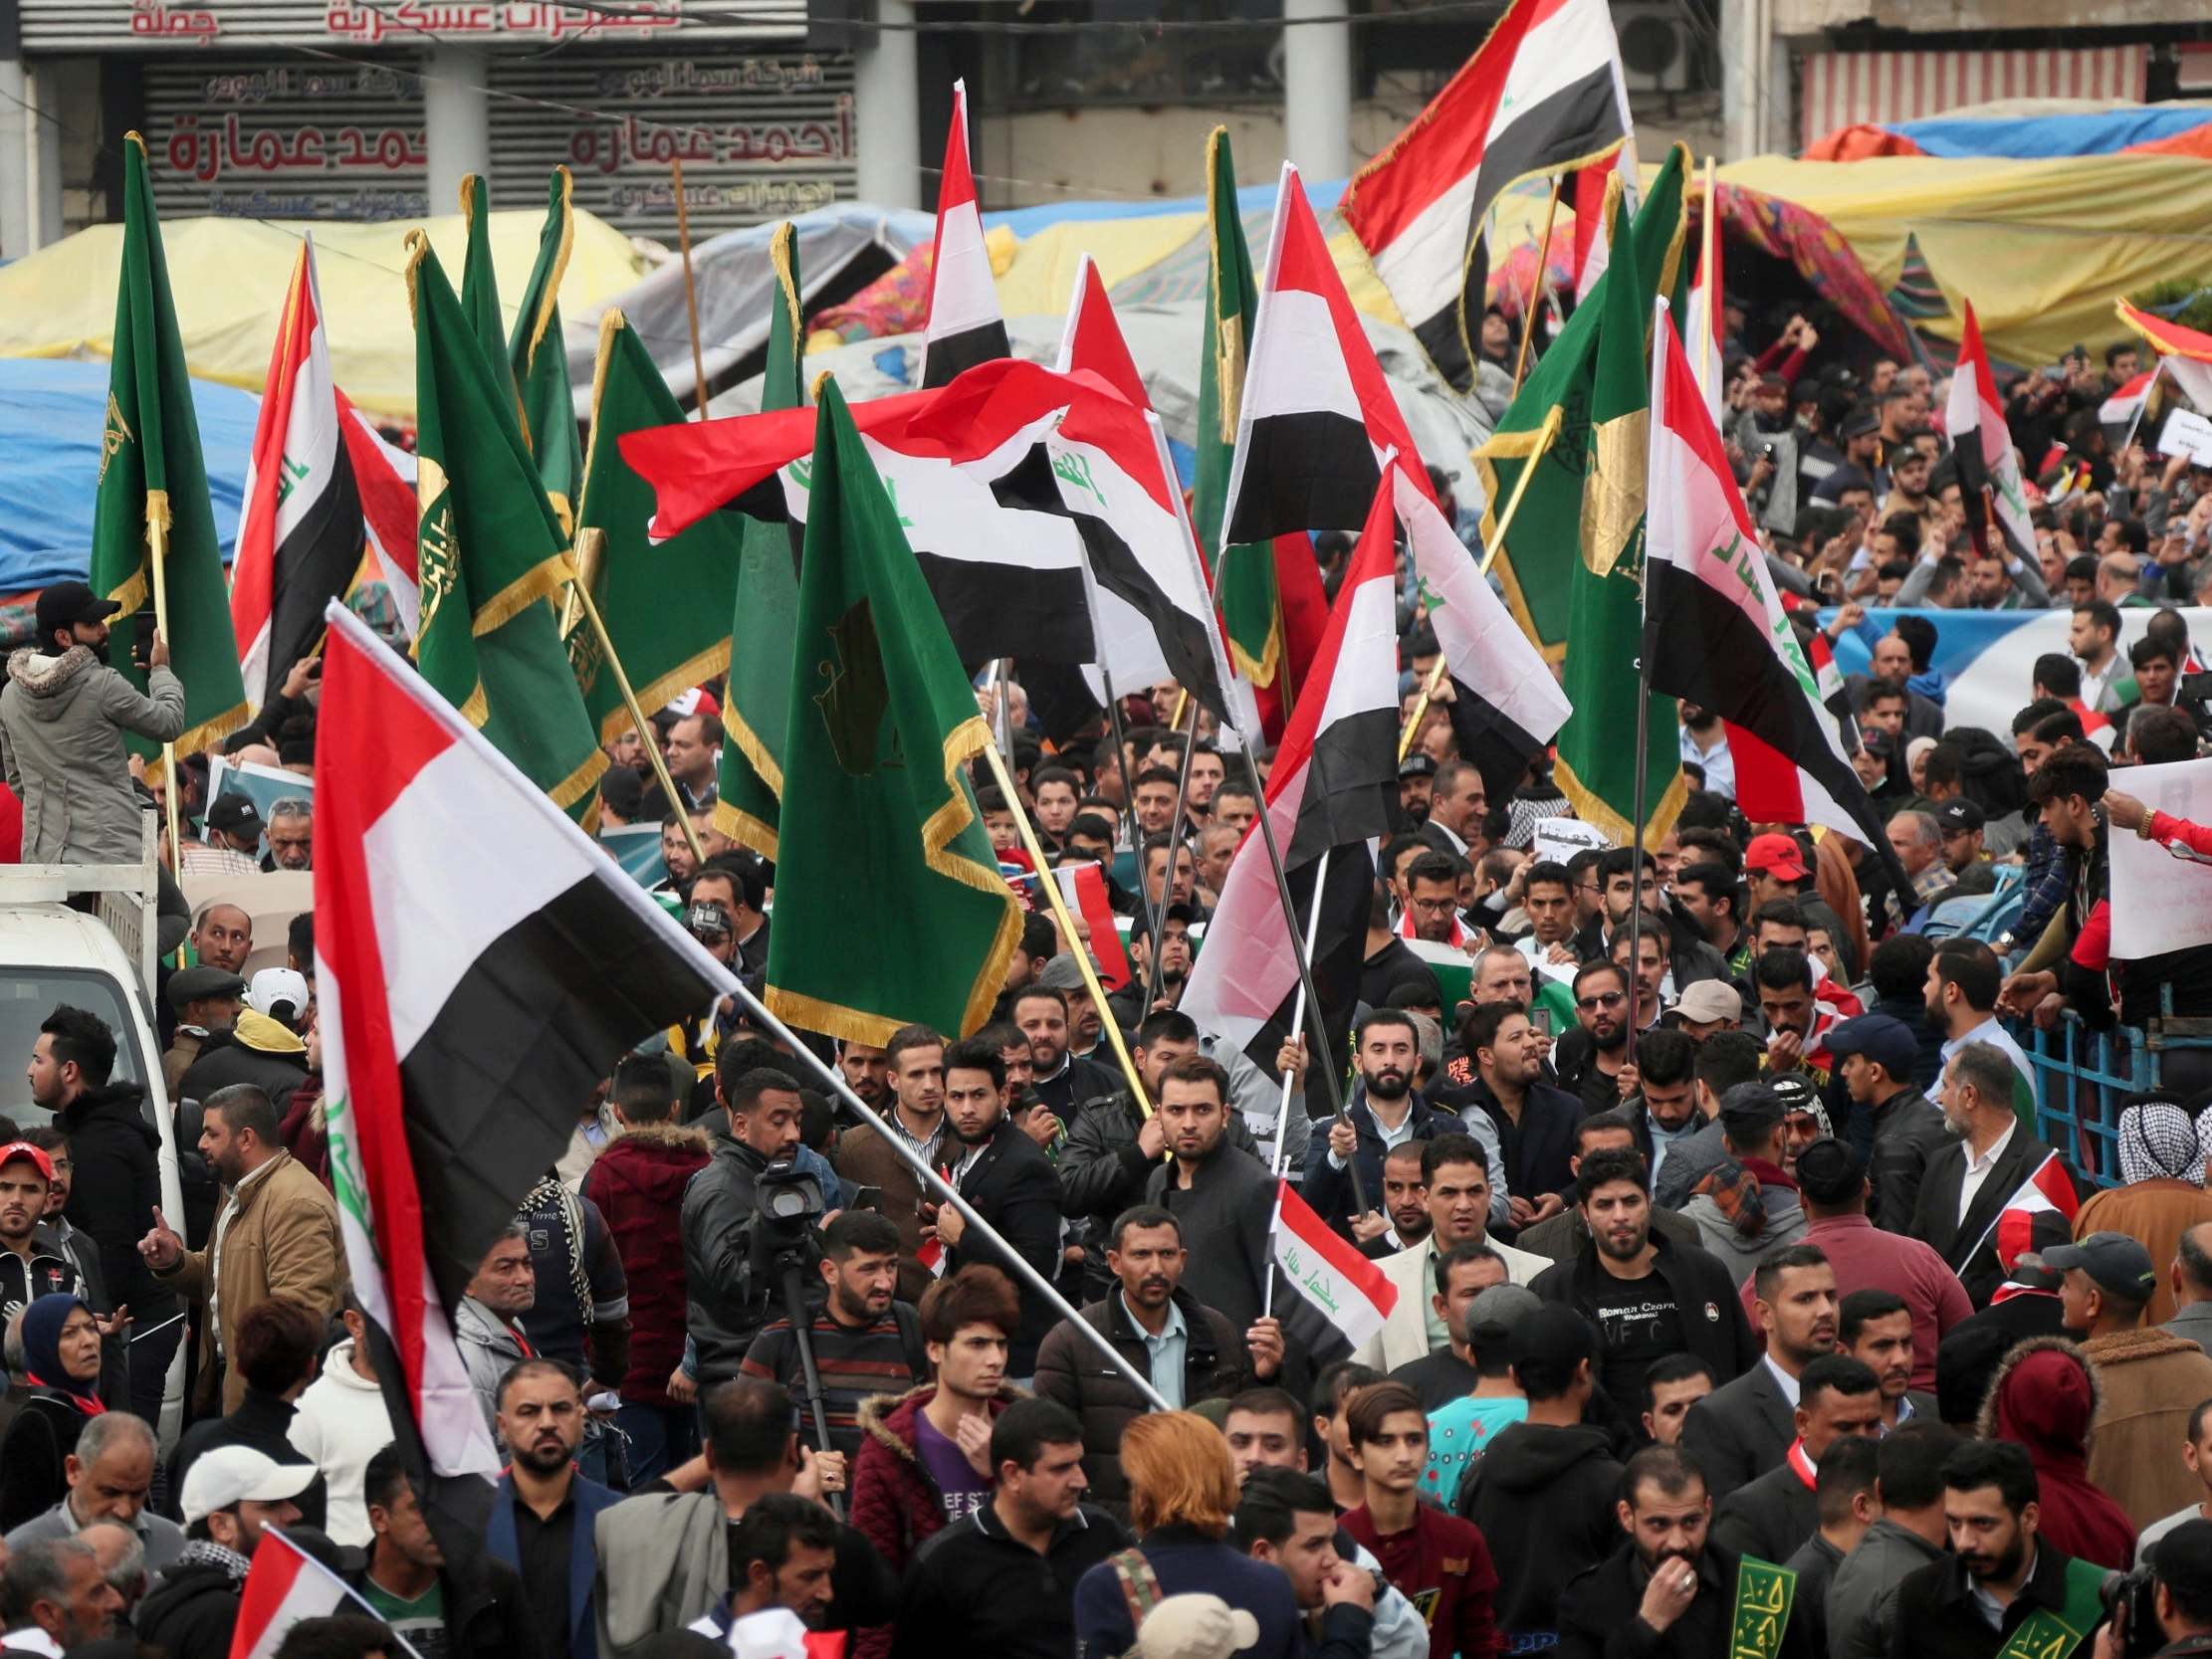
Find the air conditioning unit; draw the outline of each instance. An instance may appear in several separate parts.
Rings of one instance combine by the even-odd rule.
[[[1627,88],[1632,93],[1683,93],[1691,90],[1693,79],[1693,45],[1684,11],[1677,0],[1616,0],[1611,9],[1616,25]]]

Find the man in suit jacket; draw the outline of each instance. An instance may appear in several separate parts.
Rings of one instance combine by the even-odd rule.
[[[1908,1231],[1933,1247],[1960,1279],[1976,1309],[1985,1308],[2006,1274],[1995,1244],[1996,1221],[2014,1196],[2054,1151],[2022,1127],[2013,1105],[2013,1066],[2005,1051],[1988,1043],[1967,1043],[1946,1063],[1940,1095],[1946,1123],[1959,1140],[1930,1158]],[[2029,1249],[2038,1252],[2069,1241],[2067,1218],[2054,1208],[2034,1213]]]
[[[1692,1406],[1683,1424],[1682,1445],[1694,1455],[1717,1502],[1783,1462],[1799,1433],[1796,1419],[1802,1373],[1812,1361],[1835,1351],[1839,1302],[1834,1269],[1823,1251],[1800,1243],[1775,1252],[1761,1262],[1754,1277],[1754,1324],[1764,1331],[1766,1349],[1760,1361]]]
[[[1002,1271],[1020,1293],[1022,1319],[1008,1346],[1007,1375],[1025,1380],[1034,1373],[1038,1347],[1056,1322],[1056,1312],[1026,1282],[1007,1254],[1017,1255],[1049,1283],[1056,1277],[1060,1259],[1060,1194],[1057,1174],[1037,1143],[1006,1115],[1005,1068],[996,1043],[985,1038],[967,1038],[950,1046],[945,1053],[945,1111],[952,1141],[944,1150],[946,1178],[996,1233],[1006,1249],[974,1231],[954,1205],[937,1206],[935,1234],[947,1249],[946,1273],[980,1261]]]
[[[573,1461],[584,1437],[586,1418],[575,1373],[560,1360],[535,1357],[519,1361],[500,1382],[497,1427],[512,1462],[499,1481],[485,1537],[488,1554],[516,1569],[535,1618],[547,1633],[565,1631],[565,1639],[547,1643],[549,1650],[568,1653],[572,1659],[598,1659],[593,1589],[598,1558],[594,1539],[597,1515],[619,1502],[622,1495],[579,1474]]]
[[[1807,1363],[1799,1380],[1799,1401],[1793,1413],[1796,1435],[1782,1463],[1729,1494],[1715,1508],[1712,1541],[1727,1554],[1784,1562],[1820,1529],[1816,1482],[1818,1467],[1835,1441],[1846,1436],[1877,1437],[1881,1427],[1880,1393],[1874,1370],[1860,1361],[1841,1354],[1826,1354]]]

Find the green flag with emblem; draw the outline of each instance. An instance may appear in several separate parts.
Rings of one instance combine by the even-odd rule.
[[[993,739],[890,499],[833,381],[820,391],[791,662],[775,903],[766,975],[768,1005],[779,1017],[812,1031],[879,1046],[903,1024],[919,1022],[965,1036],[987,1021],[1019,937],[1020,914],[978,813],[966,767]]]
[[[247,723],[248,710],[183,347],[174,311],[143,140],[134,131],[124,137],[124,231],[102,458],[98,480],[88,585],[122,608],[111,621],[111,664],[143,693],[147,677],[132,661],[142,621],[150,624],[157,541],[171,665],[185,693],[185,729],[174,745],[179,754],[195,751]],[[129,735],[133,751],[152,757],[162,746]]]
[[[716,828],[774,862],[778,857],[783,745],[790,710],[792,640],[799,589],[787,524],[746,519],[736,573],[735,611],[727,647],[731,669],[722,713],[726,739],[720,759]],[[762,409],[767,411],[796,408],[803,404],[800,288],[794,229],[787,223],[774,232],[770,248],[775,288],[771,310]]]
[[[571,816],[588,824],[595,815],[596,781],[607,765],[578,690],[550,599],[567,577],[567,537],[548,501],[517,419],[506,357],[487,354],[422,231],[410,233],[406,275],[415,327],[417,389],[418,550],[422,604],[413,654],[427,681]]]
[[[548,211],[534,268],[522,298],[507,348],[510,370],[518,386],[524,424],[549,501],[565,528],[573,525],[583,467],[557,298],[572,244],[571,176],[566,166],[556,166],[549,179]]]
[[[460,181],[459,198],[466,236],[460,293],[462,312],[479,347],[509,394],[519,424],[527,436],[519,390],[508,349],[508,328],[500,301],[489,235],[487,186],[479,175],[469,174]]]
[[[682,423],[683,413],[642,340],[619,310],[610,308],[601,321],[592,393],[590,443],[574,537],[579,578],[589,584],[610,641],[647,717],[687,689],[721,674],[730,659],[729,621],[740,552],[740,530],[725,514],[709,515],[668,542],[651,545],[645,532],[654,511],[654,491],[622,460],[617,439],[629,432]],[[612,741],[634,726],[614,674],[603,664],[597,633],[579,616],[571,616],[566,641],[592,726],[601,741]]]

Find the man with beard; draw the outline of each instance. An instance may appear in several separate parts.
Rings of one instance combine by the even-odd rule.
[[[945,1053],[945,1110],[952,1141],[941,1153],[941,1171],[1005,1246],[979,1235],[970,1238],[966,1217],[953,1205],[924,1202],[925,1229],[945,1247],[947,1273],[977,1263],[1001,1270],[1016,1288],[1021,1308],[1018,1330],[1008,1334],[1007,1374],[1024,1385],[1035,1369],[1038,1346],[1054,1322],[1054,1311],[1031,1287],[1008,1256],[1009,1249],[1049,1283],[1057,1273],[1060,1259],[1060,1185],[1053,1167],[1035,1141],[1007,1116],[1004,1104],[1005,1070],[997,1046],[988,1039],[970,1038],[952,1045]]]
[[[868,1398],[883,1393],[902,1394],[928,1377],[919,1323],[912,1308],[895,1300],[900,1250],[899,1230],[884,1216],[857,1208],[838,1214],[821,1232],[818,1271],[827,1293],[807,1328],[832,1449],[856,1458],[860,1442],[859,1409]],[[789,1313],[765,1326],[742,1360],[742,1374],[775,1380],[802,1402],[807,1400],[804,1365]]]
[[[1726,1651],[1735,1577],[1708,1542],[1712,1505],[1699,1465],[1677,1448],[1654,1446],[1637,1453],[1626,1466],[1615,1513],[1627,1540],[1612,1556],[1570,1581],[1561,1597],[1558,1614],[1558,1659],[1595,1659],[1625,1653],[1700,1659]]]
[[[924,1162],[936,1166],[945,1140],[943,1036],[925,1025],[909,1025],[893,1033],[884,1049],[890,1110],[882,1114],[887,1129]],[[916,1254],[923,1243],[921,1206],[924,1190],[918,1174],[890,1148],[875,1126],[863,1125],[846,1130],[839,1139],[834,1159],[836,1171],[843,1179],[881,1192],[880,1211],[900,1229],[902,1254],[900,1288],[903,1301],[917,1302],[933,1279]]]
[[[1722,1265],[1701,1248],[1677,1243],[1654,1230],[1643,1157],[1631,1149],[1609,1149],[1584,1154],[1576,1179],[1576,1197],[1588,1235],[1573,1257],[1550,1265],[1530,1285],[1540,1298],[1573,1306],[1598,1329],[1602,1346],[1598,1377],[1609,1398],[1626,1405],[1641,1398],[1646,1372],[1659,1358],[1685,1351],[1704,1361],[1717,1379],[1727,1382],[1757,1360],[1758,1345]]]
[[[1579,1097],[1585,1116],[1611,1110],[1636,1093],[1636,1074],[1631,1070],[1626,1079],[1629,983],[1623,969],[1610,960],[1589,961],[1576,973],[1572,987],[1578,1028],[1562,1035],[1555,1046],[1553,1062],[1563,1089]]]
[[[1230,1399],[1255,1380],[1275,1384],[1282,1372],[1284,1352],[1280,1327],[1271,1317],[1244,1334],[1182,1287],[1187,1260],[1176,1218],[1164,1208],[1141,1204],[1117,1217],[1104,1253],[1119,1288],[1081,1310],[1081,1320],[1109,1341],[1126,1361],[1145,1374],[1173,1411],[1193,1408],[1203,1399]],[[1085,1470],[1098,1500],[1120,1515],[1126,1508],[1129,1488],[1117,1454],[1124,1429],[1152,1406],[1121,1372],[1098,1365],[1094,1346],[1063,1321],[1044,1338],[1036,1364],[1035,1393],[1072,1411],[1082,1425]]]
[[[856,1096],[872,1110],[880,1114],[889,1109],[890,1093],[888,1082],[889,1064],[884,1048],[854,1041],[843,1041],[839,1043],[837,1064],[841,1074]]]
[[[1114,1091],[1117,1081],[1114,1071],[1072,1051],[1070,1002],[1067,994],[1044,983],[1024,987],[1015,997],[1008,1014],[1030,1044],[1032,1067],[1031,1092],[1064,1124],[1073,1123],[1079,1103]]]
[[[1799,1433],[1795,1414],[1801,1402],[1800,1380],[1808,1364],[1835,1351],[1839,1300],[1834,1268],[1819,1248],[1800,1243],[1776,1251],[1759,1263],[1754,1278],[1754,1322],[1765,1334],[1764,1356],[1692,1409],[1685,1420],[1682,1445],[1697,1457],[1720,1500],[1782,1463]],[[1731,1296],[1730,1312],[1740,1311],[1740,1304]]]
[[[11,654],[0,700],[0,771],[23,805],[22,860],[32,863],[134,864],[140,856],[143,807],[129,775],[123,741],[125,732],[156,743],[172,740],[184,730],[185,691],[169,664],[168,646],[157,632],[147,640],[147,696],[108,663],[110,618],[120,608],[78,581],[47,585],[37,597],[37,646]]]
[[[498,1482],[485,1540],[488,1555],[516,1570],[527,1603],[546,1637],[563,1634],[567,1639],[547,1641],[548,1648],[567,1651],[575,1659],[597,1659],[594,1583],[597,1564],[594,1532],[597,1514],[620,1501],[620,1494],[581,1475],[574,1462],[584,1437],[586,1416],[575,1371],[558,1359],[532,1357],[515,1364],[499,1383],[497,1433],[509,1454],[509,1466]]]
[[[1196,906],[1177,900],[1166,905],[1159,927],[1161,957],[1157,1001],[1150,1007],[1145,1006],[1145,994],[1150,977],[1154,932],[1143,912],[1133,921],[1128,937],[1131,978],[1128,985],[1107,997],[1109,1011],[1123,1031],[1133,1030],[1147,1013],[1177,1005],[1194,959],[1189,926],[1200,918]],[[1079,1063],[1099,1071],[1109,1071],[1087,1060]],[[1079,1106],[1083,1097],[1079,1096],[1070,1104]]]
[[[1413,752],[1401,762],[1399,770],[1399,807],[1402,821],[1417,830],[1426,822],[1432,809],[1434,784],[1438,768],[1437,760],[1425,753]]]
[[[1495,1002],[1471,1009],[1459,1029],[1460,1044],[1476,1070],[1472,1084],[1445,1103],[1458,1109],[1463,1122],[1472,1110],[1486,1115],[1503,1144],[1503,1176],[1512,1193],[1509,1214],[1514,1227],[1528,1227],[1564,1212],[1573,1176],[1570,1166],[1574,1127],[1583,1114],[1576,1098],[1541,1081],[1547,1044],[1519,1005]],[[1500,951],[1505,960],[1519,964],[1517,955]]]
[[[1198,1301],[1221,1312],[1235,1328],[1248,1330],[1260,1318],[1272,1257],[1269,1223],[1277,1183],[1263,1162],[1231,1143],[1227,1072],[1204,1054],[1194,1054],[1167,1065],[1160,1077],[1155,1101],[1173,1162],[1153,1167],[1144,1188],[1144,1202],[1164,1207],[1175,1215],[1189,1260],[1185,1278]]]
[[[1356,1029],[1360,1081],[1345,1113],[1333,1122],[1325,1139],[1309,1144],[1303,1188],[1304,1199],[1324,1221],[1355,1241],[1379,1235],[1386,1223],[1374,1206],[1381,1198],[1383,1157],[1389,1146],[1461,1133],[1460,1118],[1429,1104],[1412,1083],[1418,1061],[1418,1034],[1412,1018],[1400,1009],[1372,1010]],[[1502,1160],[1492,1147],[1493,1223],[1503,1226],[1507,1218]],[[1370,1206],[1361,1214],[1360,1197]]]
[[[1454,1339],[1449,1319],[1450,1293],[1439,1263],[1459,1245],[1479,1245],[1496,1262],[1477,1278],[1476,1290],[1506,1279],[1526,1285],[1549,1265],[1544,1259],[1488,1239],[1490,1152],[1470,1137],[1451,1133],[1425,1143],[1423,1165],[1432,1228],[1424,1242],[1382,1260],[1381,1268],[1398,1292],[1397,1301],[1381,1328],[1354,1356],[1362,1363],[1390,1370],[1449,1349]]]
[[[1936,1421],[1936,1402],[1933,1395],[1912,1388],[1917,1359],[1912,1312],[1902,1297],[1884,1289],[1859,1289],[1844,1295],[1839,1302],[1838,1331],[1839,1351],[1865,1364],[1875,1373],[1880,1393],[1880,1434],[1886,1435],[1905,1423],[1922,1417]],[[1933,1379],[1932,1353],[1928,1360],[1929,1380]]]
[[[1877,1439],[1881,1431],[1880,1389],[1876,1375],[1866,1364],[1845,1355],[1830,1353],[1815,1359],[1805,1367],[1795,1419],[1797,1433],[1783,1463],[1733,1492],[1716,1507],[1714,1542],[1730,1555],[1751,1555],[1767,1561],[1786,1561],[1820,1531],[1821,1507],[1817,1494],[1818,1472],[1834,1443],[1843,1438]]]
[[[242,1008],[247,982],[241,975],[203,962],[177,971],[170,977],[165,994],[176,1019],[174,1036],[162,1059],[165,1093],[172,1102],[177,1101],[177,1085],[210,1038],[230,1031]]]
[[[1453,859],[1433,851],[1420,854],[1407,864],[1404,875],[1407,896],[1406,923],[1411,937],[1435,943],[1464,944],[1470,936],[1458,914],[1458,874]]]
[[[1390,1149],[1384,1160],[1382,1208],[1390,1224],[1384,1233],[1360,1247],[1370,1259],[1380,1259],[1424,1242],[1431,1232],[1424,1165],[1425,1144],[1410,1141]]]
[[[1943,1506],[1952,1555],[1912,1571],[1898,1584],[1891,1659],[1986,1659],[2007,1650],[2031,1619],[2047,1626],[2053,1618],[2086,1637],[2105,1621],[2100,1593],[2103,1569],[2068,1556],[2038,1541],[2040,1485],[2028,1449],[2009,1440],[1968,1441],[1950,1454],[1943,1467]]]

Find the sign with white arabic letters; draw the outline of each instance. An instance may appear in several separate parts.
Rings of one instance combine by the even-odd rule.
[[[589,48],[674,39],[680,28],[687,53],[699,42],[795,41],[802,32],[783,0],[716,0],[696,18],[685,18],[683,0],[648,0],[614,9],[564,0],[19,0],[25,52],[165,52],[213,43],[236,51],[302,45],[354,51],[364,47],[425,49],[454,42],[559,44],[587,35]]]

